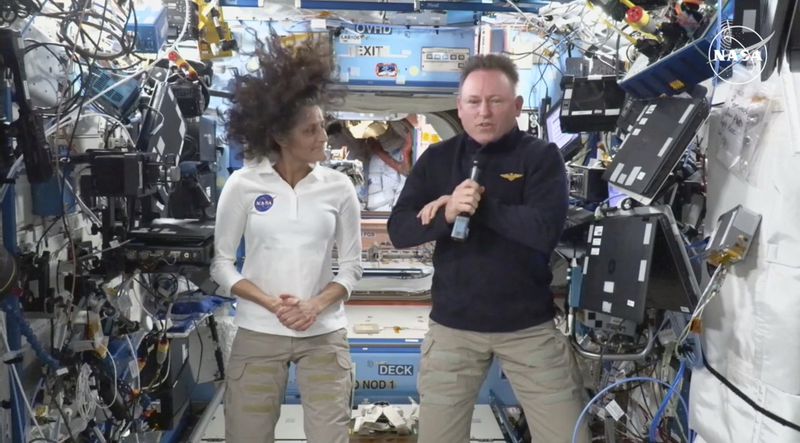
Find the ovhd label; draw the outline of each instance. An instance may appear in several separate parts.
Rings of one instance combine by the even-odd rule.
[[[381,364],[377,366],[379,375],[411,376],[413,376],[414,370],[414,365],[386,364]]]
[[[355,32],[362,34],[384,35],[388,35],[392,34],[392,27],[388,26],[369,24],[356,24],[354,28]]]

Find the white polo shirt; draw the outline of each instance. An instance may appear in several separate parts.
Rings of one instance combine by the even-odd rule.
[[[218,202],[215,235],[215,254],[211,267],[211,275],[226,295],[235,283],[246,278],[272,297],[288,293],[302,299],[309,299],[317,295],[331,280],[340,284],[350,293],[362,274],[361,257],[360,208],[354,186],[346,175],[332,169],[318,165],[293,188],[275,171],[270,161],[266,159],[259,163],[248,166],[234,172],[225,183]],[[238,297],[236,324],[247,329],[265,333],[297,337],[315,336],[337,330],[347,326],[343,303],[336,303],[321,312],[316,321],[308,330],[301,332],[284,327],[275,315],[256,303]],[[246,259],[240,274],[235,267],[236,253],[243,235],[246,247]],[[337,246],[339,273],[334,277],[332,270],[332,249],[335,241]]]

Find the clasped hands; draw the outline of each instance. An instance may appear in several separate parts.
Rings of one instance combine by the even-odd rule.
[[[434,218],[438,210],[444,206],[445,214],[445,218],[448,223],[453,223],[458,215],[463,213],[473,215],[477,209],[482,195],[485,191],[485,187],[481,186],[475,181],[470,179],[466,179],[455,188],[451,195],[444,195],[433,201],[428,203],[418,212],[417,216],[420,220],[422,225],[428,225]]]
[[[303,300],[295,296],[287,294],[283,294],[279,296],[280,301],[278,306],[274,312],[282,324],[288,328],[298,331],[304,331],[314,324],[320,311],[314,299],[308,300]]]

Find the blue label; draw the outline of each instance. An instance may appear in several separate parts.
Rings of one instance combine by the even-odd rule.
[[[257,197],[254,202],[254,208],[259,212],[265,212],[269,210],[273,205],[273,197],[267,194],[264,194]]]

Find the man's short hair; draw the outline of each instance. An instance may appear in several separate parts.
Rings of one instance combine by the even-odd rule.
[[[463,84],[467,77],[473,72],[477,70],[498,70],[505,74],[515,88],[519,80],[519,75],[515,65],[511,59],[504,55],[492,54],[481,54],[472,56],[468,59],[463,68],[461,74],[459,87]]]

